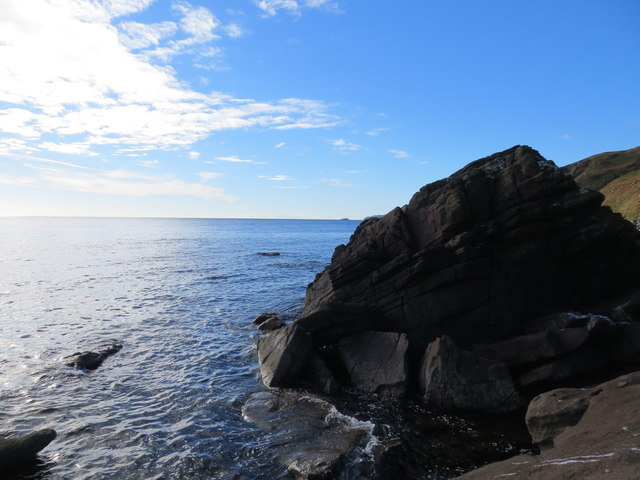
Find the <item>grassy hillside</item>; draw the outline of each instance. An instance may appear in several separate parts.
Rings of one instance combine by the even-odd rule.
[[[571,174],[580,186],[601,191],[605,196],[604,204],[609,206],[615,211],[620,213],[628,219],[635,222],[640,222],[640,146],[629,150],[597,154],[563,168]]]

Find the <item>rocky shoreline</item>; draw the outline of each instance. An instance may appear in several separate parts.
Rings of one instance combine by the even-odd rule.
[[[528,147],[518,146],[474,162],[448,178],[423,187],[406,206],[361,223],[347,244],[337,247],[330,265],[308,286],[303,314],[290,324],[276,327],[257,341],[262,380],[267,387],[302,388],[329,395],[346,389],[399,397],[419,395],[426,406],[441,409],[475,410],[490,413],[516,411],[529,405],[529,427],[535,441],[544,447],[548,439],[540,440],[533,420],[537,395],[561,387],[593,384],[640,368],[640,234],[634,226],[602,204],[603,194],[579,187],[569,175]],[[629,387],[597,398],[622,398],[636,389]],[[508,472],[495,475],[517,476],[522,473]],[[569,450],[559,450],[557,455],[575,453]]]

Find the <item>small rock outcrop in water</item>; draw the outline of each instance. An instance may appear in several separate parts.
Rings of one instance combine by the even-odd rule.
[[[275,330],[285,325],[284,321],[279,318],[275,312],[267,312],[261,314],[255,318],[252,322],[259,330],[264,332],[269,331]]]
[[[460,361],[469,361],[488,374],[507,371],[519,389],[545,389],[618,363],[637,362],[639,355],[638,313],[626,299],[640,288],[640,233],[629,222],[602,205],[601,193],[579,188],[570,176],[529,147],[518,146],[472,163],[446,179],[424,186],[405,207],[394,209],[383,217],[366,220],[356,230],[347,245],[337,246],[330,265],[308,286],[303,315],[290,325],[259,339],[258,348],[263,379],[268,386],[295,386],[310,376],[318,380],[329,375],[343,385],[358,387],[358,375],[342,352],[345,344],[357,352],[369,332],[393,332],[406,337],[408,369],[406,384],[400,372],[390,394],[404,394],[404,384],[412,389],[432,382],[419,367],[429,344],[446,334],[460,348]],[[516,408],[519,402],[506,402],[499,394],[493,402],[468,402],[470,408],[489,410]],[[442,407],[455,407],[458,396],[444,396]],[[455,378],[463,392],[474,379]],[[597,303],[608,301],[609,305],[597,311]],[[381,349],[379,355],[390,355],[390,351]],[[370,391],[367,381],[360,386]],[[439,368],[438,375],[450,375]]]
[[[265,430],[274,432],[279,438],[272,443],[276,446],[273,453],[277,461],[299,478],[306,479],[333,478],[329,476],[338,468],[346,456],[357,447],[367,432],[366,428],[352,425],[338,414],[331,404],[315,396],[283,391],[284,392],[259,392],[251,395],[242,410],[245,419],[254,423]]]
[[[532,401],[527,412],[527,425],[534,440],[540,445],[542,452],[539,456],[522,455],[481,468],[457,478],[461,480],[481,480],[503,478],[542,480],[568,479],[593,480],[609,479],[616,480],[640,479],[640,372],[636,372],[588,389],[559,389],[542,394]]]
[[[56,436],[55,430],[51,429],[44,429],[33,432],[29,434],[15,437],[0,438],[0,472],[4,473],[17,470],[26,467],[35,462],[37,453],[46,447]]]
[[[72,360],[65,364],[68,366],[86,370],[94,370],[101,366],[105,359],[121,350],[123,345],[115,343],[103,347],[103,348],[96,352],[88,351],[82,352],[78,352],[66,358],[70,359]]]

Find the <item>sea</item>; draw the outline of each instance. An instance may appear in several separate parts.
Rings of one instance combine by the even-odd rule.
[[[261,312],[274,312],[291,322],[302,310],[306,286],[329,263],[335,246],[347,242],[359,222],[346,220],[154,219],[148,218],[0,218],[0,435],[20,434],[43,428],[54,428],[59,436],[40,454],[38,464],[8,478],[19,479],[286,479],[294,477],[273,459],[278,437],[244,419],[241,409],[251,394],[265,389],[260,380],[255,343],[259,333],[251,321]],[[485,462],[517,453],[526,447],[518,440],[522,427],[514,420],[496,419],[489,428],[476,418],[428,411],[418,399],[389,399],[348,391],[331,401],[345,417],[373,426],[360,451],[350,458],[337,478],[446,479]],[[81,371],[67,365],[69,356],[80,351],[94,351],[114,342],[124,346],[95,371]],[[390,455],[382,467],[368,446],[396,441],[404,445],[397,455]]]

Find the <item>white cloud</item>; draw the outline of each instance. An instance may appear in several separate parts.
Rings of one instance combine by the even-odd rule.
[[[341,152],[346,154],[351,152],[360,150],[362,148],[360,145],[348,142],[343,139],[338,139],[334,140],[329,141],[333,147]]]
[[[286,144],[285,142],[281,142],[279,143],[275,145],[274,144],[274,148],[281,148],[285,146]]]
[[[410,157],[409,156],[409,155],[406,151],[395,149],[388,149],[388,152],[392,154],[395,158],[401,159]]]
[[[268,179],[266,180],[275,181],[289,181],[294,180],[294,178],[288,175],[276,175],[272,176],[259,176],[259,178]]]
[[[139,166],[149,168],[154,168],[158,166],[160,161],[156,160],[139,160],[137,163]]]
[[[39,144],[38,146],[39,148],[59,153],[60,153],[89,156],[98,156],[99,154],[90,150],[90,146],[86,143],[58,143],[47,141]]]
[[[264,164],[264,162],[260,162],[252,160],[239,158],[236,156],[218,156],[220,157],[215,157],[215,160],[225,162],[236,163],[257,164]]]
[[[190,145],[220,130],[255,127],[278,128],[315,128],[337,124],[337,118],[327,113],[327,106],[321,102],[299,99],[287,99],[266,103],[213,92],[205,94],[191,90],[178,80],[173,69],[152,64],[145,55],[135,55],[123,44],[116,28],[109,23],[116,16],[140,10],[150,1],[113,1],[102,3],[85,0],[50,2],[43,0],[3,0],[0,22],[0,102],[5,102],[6,108],[0,112],[0,131],[24,142],[25,148],[36,148],[45,134],[52,143],[60,145],[86,145],[87,150],[97,145],[140,150],[153,149],[167,150]],[[181,2],[175,7],[182,16],[180,27],[187,37],[162,48],[187,48],[201,41],[204,46],[216,36],[215,31],[219,23],[208,10]],[[166,24],[154,24],[148,32],[128,22],[129,42],[142,44],[159,41],[174,28]]]
[[[337,14],[342,13],[338,2],[331,0],[257,0],[256,3],[259,8],[264,12],[264,16],[274,16],[280,11],[285,11],[291,14],[298,15],[303,8],[309,8],[322,9],[329,12]]]
[[[367,132],[366,131],[366,135],[373,136],[378,136],[380,133],[391,130],[389,129],[391,128],[375,128],[371,130]]]
[[[198,172],[198,176],[204,181],[209,181],[220,177],[222,174],[217,172],[213,172],[207,171],[209,172]]]
[[[201,155],[200,152],[195,151],[191,151],[188,153],[188,157],[193,160],[198,159],[200,156]]]
[[[344,172],[345,174],[354,175],[365,173],[367,172],[364,170],[349,170]]]
[[[572,135],[568,133],[566,133],[562,135],[561,134],[560,138],[566,140],[571,139],[572,137]]]
[[[229,24],[225,26],[224,25],[223,29],[228,36],[232,38],[238,38],[244,36],[246,32],[243,28],[236,24]]]
[[[334,187],[354,187],[355,185],[338,178],[334,178],[330,179],[322,179],[319,181],[327,183],[331,186]]]
[[[119,25],[121,31],[120,40],[125,46],[131,49],[141,49],[159,45],[161,39],[175,34],[178,29],[177,23],[166,21],[161,23],[149,24],[144,24],[136,22],[124,22]]]

